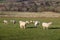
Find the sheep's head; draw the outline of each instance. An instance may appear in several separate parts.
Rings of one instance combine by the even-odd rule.
[[[26,24],[29,24],[29,21],[26,21]]]
[[[30,22],[31,23],[33,23],[32,19]]]

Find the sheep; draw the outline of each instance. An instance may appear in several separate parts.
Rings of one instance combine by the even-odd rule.
[[[22,21],[19,21],[20,28],[24,28],[25,30],[26,26],[26,22]]]
[[[30,22],[31,23],[33,23],[32,19]]]
[[[48,27],[53,23],[51,22],[47,22],[49,23],[43,22],[42,25],[43,29],[48,29]]]
[[[30,23],[34,23],[36,21],[32,21],[31,19]]]
[[[37,21],[34,21],[34,26],[37,27],[37,25],[41,22]]]
[[[3,20],[4,25],[5,24],[8,24],[8,21],[7,20]]]
[[[27,25],[28,24],[31,23],[29,21],[25,21]]]
[[[14,25],[16,22],[15,20],[10,20],[10,23],[11,21]]]

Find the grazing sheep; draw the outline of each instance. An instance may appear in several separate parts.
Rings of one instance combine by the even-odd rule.
[[[10,23],[11,21],[14,25],[16,22],[15,20],[10,20]]]
[[[37,25],[41,22],[37,21],[34,21],[34,26],[37,27]]]
[[[19,21],[20,28],[24,28],[25,30],[26,26],[26,22],[22,21]]]
[[[48,28],[52,23],[53,22],[45,23],[47,22],[43,22],[42,25],[43,29],[48,29]]]
[[[31,22],[28,21],[24,21],[28,24]]]
[[[33,21],[30,21],[30,23],[33,23]]]
[[[30,23],[34,23],[36,21],[32,21],[31,19]]]
[[[7,20],[3,20],[4,25],[5,24],[8,24],[8,21]]]

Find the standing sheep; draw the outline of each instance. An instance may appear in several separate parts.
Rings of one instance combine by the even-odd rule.
[[[8,24],[8,21],[7,20],[3,20],[4,25],[5,24]]]
[[[34,21],[34,26],[37,27],[37,25],[41,22],[37,21]]]
[[[32,19],[30,22],[31,23],[33,23]]]
[[[19,21],[20,28],[24,28],[25,30],[26,26],[26,22],[22,21]]]
[[[10,23],[11,21],[14,25],[16,22],[15,20],[10,20]]]
[[[28,21],[24,21],[28,24],[31,22]]]
[[[42,25],[43,29],[48,29],[48,28],[52,23],[53,22],[45,23],[47,22],[43,22]]]

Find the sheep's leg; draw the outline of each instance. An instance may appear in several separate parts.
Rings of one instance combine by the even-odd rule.
[[[22,24],[21,26],[20,24],[20,28],[23,28]]]
[[[45,27],[42,28],[45,30]]]
[[[25,25],[24,28],[25,30]]]
[[[22,26],[19,27],[22,28]]]
[[[48,29],[48,27],[45,28]]]

